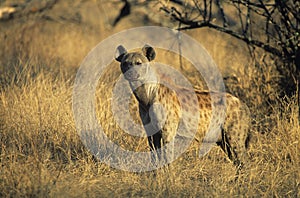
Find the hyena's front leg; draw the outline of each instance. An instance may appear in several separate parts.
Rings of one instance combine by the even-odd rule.
[[[174,140],[175,142],[174,138],[176,131],[173,134],[173,130],[168,130],[170,131],[165,131],[162,133],[163,145],[164,147],[163,152],[164,150],[163,154],[165,162],[171,163],[174,159]]]
[[[140,105],[139,109],[142,122],[148,138],[148,143],[150,148],[151,154],[151,159],[152,163],[158,165],[158,162],[162,159],[161,155],[162,139],[162,131],[158,123],[158,119],[155,112],[153,110],[153,106],[148,109],[147,109],[143,106]]]
[[[151,152],[151,158],[153,163],[156,163],[161,160],[161,151],[162,143],[161,145],[162,135],[161,131],[158,132],[151,136],[148,136],[148,142]]]
[[[168,141],[169,143],[169,139],[170,138],[165,135],[168,134],[168,129],[167,131],[165,127],[166,121],[166,113],[164,108],[160,103],[154,102],[150,107],[147,113],[147,118],[150,122],[144,126],[148,136],[148,140],[150,147],[152,151],[156,150],[155,151],[156,156],[160,164],[164,164],[168,161],[166,157],[170,155],[165,146]]]

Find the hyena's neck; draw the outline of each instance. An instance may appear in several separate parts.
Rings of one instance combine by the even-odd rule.
[[[134,94],[140,105],[142,105],[146,108],[151,106],[154,102],[156,99],[157,94],[159,85],[158,83],[146,83],[148,84],[143,84],[134,90],[133,91]]]

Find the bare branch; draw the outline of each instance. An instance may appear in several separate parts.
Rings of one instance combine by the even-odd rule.
[[[212,28],[230,35],[249,44],[259,47],[270,53],[271,53],[280,57],[282,57],[282,55],[281,51],[276,48],[258,40],[253,40],[232,30],[222,27],[216,25],[205,21],[201,22],[185,23],[182,23],[190,26],[183,27],[176,30],[180,30],[194,29],[198,28],[207,27]]]
[[[226,15],[225,15],[223,7],[221,3],[220,4],[220,0],[216,0],[217,7],[219,8],[223,21],[223,26],[226,27],[228,26],[228,21]]]

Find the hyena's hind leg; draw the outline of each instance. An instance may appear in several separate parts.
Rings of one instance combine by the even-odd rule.
[[[218,144],[216,145],[220,146],[223,151],[227,154],[228,158],[232,161],[235,166],[240,167],[242,162],[241,161],[238,156],[238,154],[236,148],[231,145],[230,137],[229,137],[224,129],[222,129],[222,139],[216,143]]]
[[[247,157],[247,152],[246,152],[249,139],[249,133],[250,115],[248,107],[244,104],[240,102],[238,105],[239,108],[237,110],[233,111],[228,115],[227,116],[226,120],[222,129],[222,140],[219,144],[224,151],[237,167],[241,168],[244,163],[248,160]]]

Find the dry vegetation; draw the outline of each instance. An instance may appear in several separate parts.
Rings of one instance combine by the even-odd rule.
[[[189,33],[200,41],[205,37],[204,45],[221,67],[221,72],[227,77],[232,71],[236,77],[233,81],[226,81],[227,90],[237,96],[248,105],[252,115],[251,138],[248,151],[249,160],[237,177],[235,168],[218,147],[212,150],[208,155],[201,159],[195,157],[193,152],[189,151],[174,162],[170,173],[163,168],[153,172],[133,173],[114,169],[94,158],[83,145],[78,137],[73,118],[72,105],[72,90],[76,71],[61,61],[43,61],[32,54],[27,58],[21,57],[9,62],[0,64],[0,186],[0,197],[122,197],[126,196],[135,197],[224,197],[242,196],[253,197],[300,197],[300,150],[299,105],[297,99],[297,93],[290,97],[280,97],[277,83],[279,78],[274,61],[266,56],[256,61],[244,61],[247,54],[246,50],[240,55],[234,51],[234,45],[240,47],[237,42],[230,40],[224,40],[222,35],[203,30],[200,39],[197,31]],[[120,138],[121,131],[114,123],[112,116],[101,111],[110,96],[102,94],[105,87],[105,93],[112,85],[110,77],[114,79],[119,74],[111,70],[107,70],[108,75],[102,78],[99,84],[97,93],[98,117],[109,135],[126,148],[143,150],[147,150],[146,139],[135,139],[129,136]],[[53,47],[52,43],[41,46],[40,52]],[[82,33],[73,33],[72,38],[82,39]],[[209,41],[212,33],[214,33],[214,41],[221,41],[217,43]],[[200,84],[195,77],[190,77],[191,81]]]

